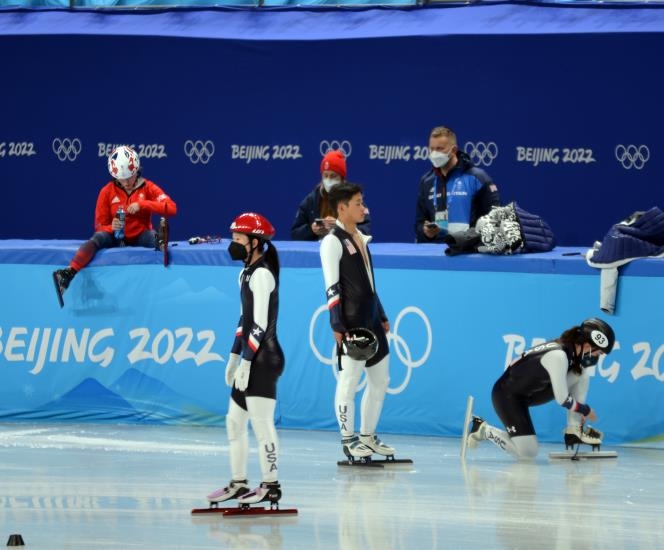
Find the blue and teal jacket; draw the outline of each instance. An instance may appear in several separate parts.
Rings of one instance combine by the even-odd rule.
[[[462,151],[457,152],[458,163],[445,177],[439,169],[432,168],[420,179],[414,227],[417,243],[443,243],[445,235],[442,231],[433,239],[427,238],[423,231],[423,224],[428,221],[435,221],[435,211],[448,210],[448,229],[450,233],[462,231],[474,226],[478,218],[488,213],[492,206],[500,206],[500,197],[496,186],[488,174],[482,169],[474,166],[468,155]]]

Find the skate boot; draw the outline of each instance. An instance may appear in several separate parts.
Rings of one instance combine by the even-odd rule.
[[[282,495],[280,488],[280,483],[276,482],[262,482],[259,487],[251,491],[247,492],[237,499],[241,505],[246,505],[269,501],[271,506],[276,506]]]
[[[387,445],[380,440],[375,434],[371,435],[362,435],[362,433],[359,437],[359,442],[373,451],[373,452],[383,456],[393,456],[395,452],[395,449]]]
[[[228,486],[221,489],[218,489],[207,496],[208,501],[211,503],[218,503],[235,498],[239,498],[248,493],[250,490],[246,479],[242,480],[231,480]]]
[[[584,429],[583,426],[567,426],[564,431],[564,438],[566,449],[571,449],[574,445],[583,443],[591,446],[593,450],[599,450],[601,443],[602,443],[603,433],[589,426]]]
[[[481,418],[473,415],[471,426],[467,440],[467,446],[470,448],[476,448],[479,444],[479,442],[486,439],[486,425],[485,421]]]
[[[360,441],[359,436],[356,435],[342,438],[342,446],[344,454],[351,460],[358,458],[366,458],[372,455],[374,451],[369,447]]]
[[[64,307],[63,295],[77,272],[71,267],[53,271],[52,275],[60,307]]]
[[[71,281],[74,277],[76,275],[76,271],[70,267],[65,268],[57,270],[52,274],[56,280],[62,294],[67,289]]]

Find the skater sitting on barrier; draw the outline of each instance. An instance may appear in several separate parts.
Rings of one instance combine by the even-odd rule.
[[[281,496],[278,480],[278,440],[274,422],[277,381],[284,368],[284,355],[277,338],[277,321],[279,298],[279,262],[277,250],[270,241],[276,231],[267,219],[257,213],[244,213],[237,217],[231,225],[232,237],[228,250],[232,259],[244,261],[245,266],[239,277],[241,304],[241,314],[225,373],[226,384],[232,387],[226,423],[230,452],[231,481],[228,486],[215,491],[207,496],[211,504],[237,498],[240,504],[251,504],[266,501],[276,505]],[[250,419],[257,440],[262,482],[256,489],[250,490],[247,479],[248,439],[248,423]]]
[[[127,245],[151,248],[159,248],[151,219],[153,214],[169,217],[177,213],[176,203],[155,183],[142,177],[140,169],[140,160],[138,154],[130,146],[119,146],[113,150],[108,158],[108,170],[113,179],[102,188],[98,195],[95,212],[95,232],[92,237],[81,245],[68,267],[54,271],[53,276],[61,307],[63,305],[62,296],[77,273],[90,263],[100,249]]]
[[[337,221],[331,232],[321,240],[320,252],[331,326],[337,346],[339,361],[339,370],[335,398],[335,408],[342,439],[342,450],[349,459],[370,457],[374,452],[384,456],[393,456],[395,451],[377,437],[376,431],[389,381],[389,351],[387,335],[390,329],[389,322],[376,292],[371,257],[367,245],[371,238],[358,231],[358,225],[366,218],[361,186],[342,182],[330,190],[329,199]],[[357,336],[352,329],[369,329],[377,343],[377,350],[366,355],[353,343]],[[367,387],[361,400],[361,421],[359,438],[355,431],[355,395],[360,376],[366,369]],[[370,344],[372,339],[370,334],[368,339],[361,341]]]
[[[597,364],[600,355],[611,353],[615,343],[614,330],[602,319],[592,318],[567,330],[558,338],[530,349],[508,367],[495,384],[492,391],[492,401],[496,412],[505,426],[506,432],[490,425],[481,418],[474,415],[467,440],[468,447],[476,447],[481,440],[488,440],[518,459],[532,459],[538,454],[538,442],[528,407],[544,404],[553,400],[567,409],[566,445],[582,443],[597,447],[602,443],[602,433],[591,428],[583,428],[584,420],[596,421],[596,413],[586,402],[589,385],[589,376],[586,369]]]

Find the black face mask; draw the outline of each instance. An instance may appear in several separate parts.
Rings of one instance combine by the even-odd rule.
[[[228,247],[228,251],[232,259],[238,261],[243,261],[247,259],[248,253],[245,246],[233,240]]]
[[[590,353],[583,354],[579,362],[582,367],[586,368],[597,365],[599,360],[599,356],[595,356]]]

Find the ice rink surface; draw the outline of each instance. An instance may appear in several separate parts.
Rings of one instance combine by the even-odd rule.
[[[655,549],[664,547],[664,450],[618,446],[618,459],[548,461],[548,452],[562,450],[563,445],[543,445],[536,463],[517,463],[488,442],[469,452],[465,464],[459,460],[460,439],[386,435],[382,439],[397,448],[397,458],[413,458],[414,465],[394,465],[383,468],[338,467],[341,449],[336,433],[281,430],[280,480],[284,494],[280,506],[299,508],[298,516],[225,518],[220,516],[191,516],[192,507],[206,507],[205,494],[227,483],[230,477],[225,429],[219,428],[7,423],[0,426],[0,545],[6,545],[11,534],[21,534],[28,549],[240,549],[441,549],[524,550]],[[252,486],[260,481],[253,439],[249,468]]]

